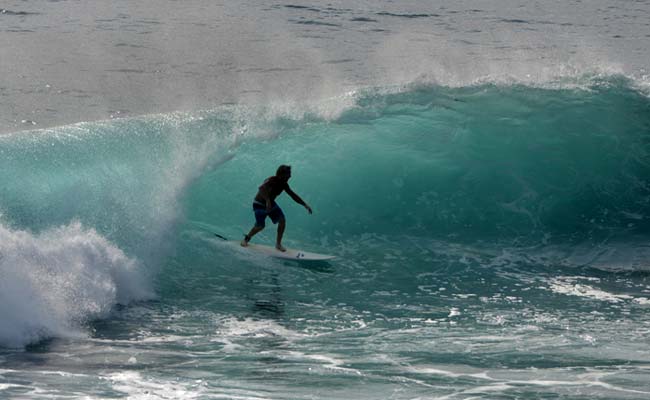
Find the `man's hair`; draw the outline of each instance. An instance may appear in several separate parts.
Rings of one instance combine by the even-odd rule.
[[[280,165],[277,170],[276,172],[276,176],[285,175],[291,172],[291,166],[287,165]]]

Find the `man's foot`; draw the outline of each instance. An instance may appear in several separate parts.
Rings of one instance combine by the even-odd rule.
[[[282,252],[285,252],[286,251],[286,247],[285,249],[281,244],[276,244],[276,249]]]
[[[248,245],[248,243],[251,239],[251,237],[247,235],[246,234],[244,238],[240,243],[242,247],[247,247]]]

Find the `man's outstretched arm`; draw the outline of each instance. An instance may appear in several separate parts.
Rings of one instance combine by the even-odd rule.
[[[310,206],[305,202],[294,192],[287,186],[285,190],[287,193],[295,202],[304,206],[310,214],[312,214],[312,210]]]

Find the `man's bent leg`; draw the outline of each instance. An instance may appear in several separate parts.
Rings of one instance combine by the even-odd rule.
[[[281,244],[284,231],[286,226],[286,223],[285,219],[281,219],[278,223],[277,237],[276,244],[276,248],[281,251],[286,251],[286,250]]]
[[[254,226],[241,242],[241,246],[246,247],[254,235],[258,233],[264,229],[264,226]]]

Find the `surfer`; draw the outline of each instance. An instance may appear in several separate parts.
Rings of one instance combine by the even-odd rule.
[[[286,224],[285,217],[281,209],[274,199],[284,191],[297,203],[303,205],[310,214],[312,214],[312,208],[306,203],[289,187],[288,182],[291,177],[291,167],[287,165],[280,165],[276,171],[276,175],[268,178],[259,186],[257,195],[255,196],[253,204],[253,209],[256,221],[254,226],[241,242],[241,246],[247,246],[253,236],[264,229],[267,215],[274,224],[278,224],[276,243],[276,249],[283,252],[287,250],[281,245],[282,239]]]

